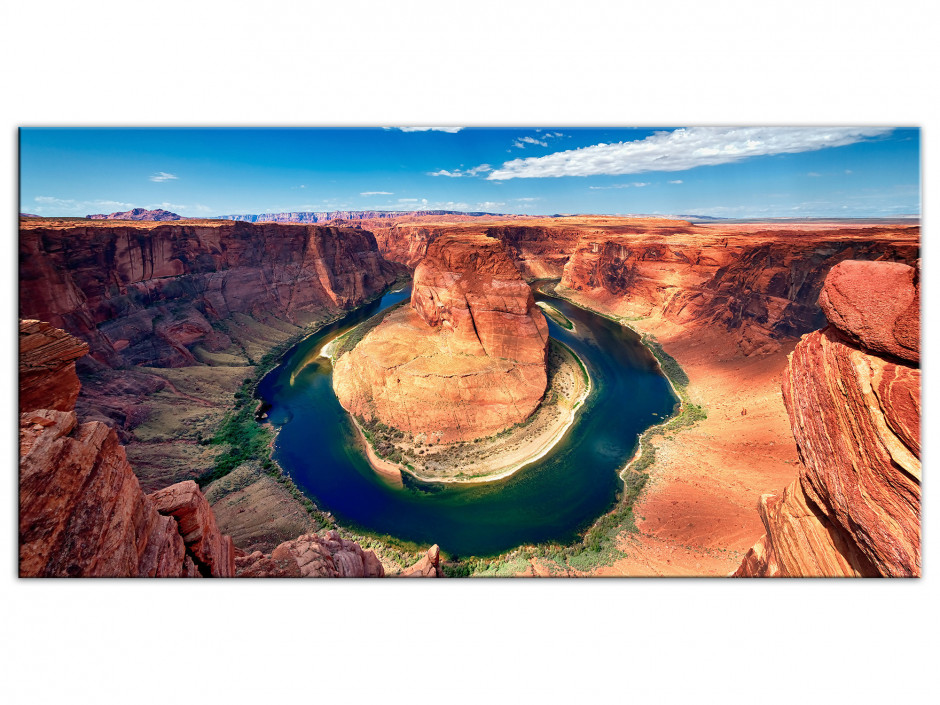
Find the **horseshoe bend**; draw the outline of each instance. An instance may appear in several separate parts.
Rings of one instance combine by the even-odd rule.
[[[200,219],[145,208],[85,217],[21,216],[19,235],[19,571],[23,577],[385,577],[558,576],[915,577],[921,575],[921,235],[919,219],[888,216],[794,219],[493,213],[479,210],[285,212]],[[590,174],[584,180],[609,205],[691,185],[692,177],[660,179],[655,170],[640,182]],[[542,163],[521,158],[489,171],[493,187],[514,194],[516,172]],[[480,175],[462,166],[426,178],[463,184]],[[534,150],[566,137],[560,132],[521,143]]]

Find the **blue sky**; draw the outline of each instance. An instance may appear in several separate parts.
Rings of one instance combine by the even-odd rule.
[[[920,136],[919,129],[865,127],[803,127],[573,128],[357,128],[345,129],[23,128],[20,132],[20,211],[37,214],[77,216],[126,210],[134,207],[163,208],[190,217],[289,211],[437,209],[513,213],[697,214],[726,217],[866,217],[920,214]]]

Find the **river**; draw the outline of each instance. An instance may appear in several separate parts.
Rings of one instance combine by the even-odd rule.
[[[358,309],[295,346],[259,384],[255,395],[268,405],[268,421],[279,430],[273,457],[306,494],[343,524],[359,530],[425,544],[436,544],[453,556],[492,556],[521,545],[554,541],[568,543],[612,507],[622,486],[618,473],[633,453],[640,433],[669,416],[677,400],[651,353],[632,330],[556,298],[536,293],[536,299],[549,302],[576,325],[571,332],[549,320],[550,335],[571,347],[582,358],[592,378],[593,390],[568,434],[547,456],[503,480],[473,486],[418,482],[405,474],[404,487],[396,486],[375,473],[364,458],[354,427],[332,391],[330,361],[317,354],[327,340],[411,295],[407,288]]]

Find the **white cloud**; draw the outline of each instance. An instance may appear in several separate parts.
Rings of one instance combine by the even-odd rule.
[[[650,185],[651,182],[633,182],[629,183],[619,184],[607,186],[589,186],[589,189],[596,190],[618,189],[627,188],[641,188]]]
[[[546,141],[543,141],[527,136],[519,138],[513,142],[513,146],[517,148],[524,148],[527,144],[538,145],[543,147],[547,147],[548,145]]]
[[[853,173],[854,172],[850,169],[846,169],[844,173],[848,175]]]
[[[492,171],[493,167],[488,164],[482,164],[467,170],[456,169],[451,171],[442,169],[436,172],[428,172],[427,174],[431,176],[462,177],[473,177],[487,172]]]
[[[382,195],[393,195],[394,192],[380,191],[368,191],[362,192],[359,194],[363,196]]]
[[[816,172],[809,172],[808,171],[807,176],[812,177],[820,177],[820,174]]]
[[[420,200],[416,198],[400,198],[396,200],[400,203],[404,203],[417,202]]]
[[[434,131],[439,131],[449,133],[456,133],[463,129],[463,127],[429,127],[407,126],[398,126],[400,127],[384,128],[387,129],[397,129],[403,132]]]
[[[542,200],[541,197],[520,197],[522,198],[517,198],[512,200],[523,202],[531,202],[535,201]]]
[[[30,209],[38,215],[84,216],[89,214],[100,213],[122,212],[134,208],[135,204],[102,199],[81,201],[74,199],[63,199],[51,196],[38,196],[33,199],[38,205]]]
[[[164,172],[157,172],[149,177],[149,181],[150,180],[154,182],[164,182],[170,180],[177,180],[178,176],[170,173]]]
[[[890,132],[894,128],[820,127],[751,127],[743,128],[693,127],[655,133],[645,139],[611,144],[604,143],[542,156],[508,161],[488,175],[489,181],[522,178],[632,174],[654,171],[681,171],[696,167],[734,162],[757,156],[803,152],[846,145]]]
[[[491,211],[506,204],[503,202],[495,202],[487,201],[483,202],[477,203],[474,210],[479,211]]]
[[[680,179],[678,180],[671,180],[667,182],[670,184],[682,184],[683,182],[684,181]]]

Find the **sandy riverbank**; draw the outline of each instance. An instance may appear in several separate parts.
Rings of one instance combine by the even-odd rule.
[[[765,533],[756,508],[761,493],[778,492],[798,475],[798,456],[780,390],[781,375],[796,341],[782,345],[779,351],[747,358],[725,331],[683,327],[656,316],[627,323],[640,333],[650,333],[682,367],[690,381],[685,391],[690,401],[706,408],[707,418],[679,431],[655,436],[649,441],[656,450],[655,462],[647,469],[650,479],[634,508],[637,532],[622,531],[617,542],[625,557],[584,574],[603,576],[724,576],[736,568],[746,551]],[[618,316],[626,313],[599,307],[596,303],[567,291],[573,302],[606,315]],[[544,573],[537,561],[525,574]]]
[[[504,479],[548,454],[564,437],[575,422],[578,411],[583,405],[591,390],[590,378],[572,350],[552,339],[549,351],[549,383],[542,403],[524,424],[501,433],[494,437],[472,442],[424,446],[407,437],[394,442],[394,452],[402,457],[403,463],[392,462],[376,454],[375,445],[383,441],[373,428],[369,433],[373,438],[371,443],[365,440],[366,431],[355,422],[366,447],[366,456],[374,470],[386,477],[395,471],[405,472],[421,481],[443,483],[482,483]]]

